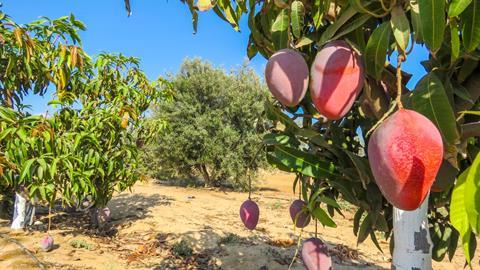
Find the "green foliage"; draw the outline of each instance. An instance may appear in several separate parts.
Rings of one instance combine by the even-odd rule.
[[[173,254],[177,256],[184,257],[188,257],[192,256],[193,252],[193,250],[190,246],[188,242],[186,240],[182,239],[181,241],[174,244],[172,250]]]
[[[164,171],[171,171],[175,176],[188,177],[199,175],[205,180],[206,185],[226,184],[245,185],[248,167],[250,167],[249,173],[254,173],[264,160],[263,155],[255,156],[261,148],[262,137],[267,127],[267,120],[264,116],[264,110],[263,103],[266,98],[265,88],[253,71],[244,67],[235,72],[227,74],[222,68],[213,68],[211,64],[197,60],[185,60],[179,73],[171,78],[175,94],[172,102],[161,102],[154,108],[154,120],[168,120],[168,127],[159,133],[156,142],[150,148],[150,161],[146,163],[159,165],[149,165],[150,171],[154,168],[160,168]]]
[[[393,1],[321,1],[310,2],[296,1],[286,4],[282,1],[248,1],[248,9],[238,9],[236,20],[243,14],[248,15],[248,26],[251,32],[246,54],[253,58],[258,52],[266,58],[285,46],[297,49],[310,64],[319,50],[329,41],[340,39],[347,41],[362,56],[367,72],[364,91],[349,113],[340,121],[323,121],[314,108],[308,94],[297,108],[286,108],[277,103],[266,102],[267,115],[274,123],[274,127],[264,140],[268,151],[267,160],[282,170],[294,172],[298,175],[294,183],[294,191],[301,186],[301,194],[310,207],[309,212],[325,225],[333,225],[328,219],[341,209],[325,204],[328,211],[323,210],[320,197],[335,201],[340,197],[359,208],[354,219],[354,232],[358,237],[358,242],[363,242],[368,236],[378,246],[375,231],[382,231],[388,240],[390,236],[392,215],[392,208],[382,196],[372,176],[366,153],[370,131],[384,114],[395,109],[397,90],[396,68],[390,62],[390,57],[399,55],[410,61],[417,61],[408,57],[412,47],[425,44],[430,53],[428,60],[421,62],[427,73],[411,93],[406,87],[411,75],[401,71],[398,88],[404,90],[401,99],[405,106],[424,114],[440,129],[444,142],[444,159],[458,171],[458,178],[455,185],[439,192],[431,193],[430,198],[429,218],[432,234],[434,259],[441,260],[447,254],[451,260],[456,249],[459,237],[466,252],[466,257],[469,262],[476,245],[474,234],[478,234],[478,201],[480,189],[478,181],[478,162],[480,127],[480,66],[480,20],[476,19],[480,5],[478,0],[445,1],[441,0]],[[381,103],[370,98],[370,90],[380,88],[376,96],[385,102]],[[224,4],[215,6],[217,15],[222,15],[225,11]],[[245,5],[246,1],[229,1],[232,7]],[[196,14],[193,3],[187,1],[192,13]],[[376,108],[373,115],[363,108]]]
[[[8,193],[23,187],[29,197],[51,204],[60,198],[63,204],[72,205],[89,195],[97,208],[106,205],[115,191],[122,191],[132,186],[140,177],[138,166],[138,142],[148,142],[154,131],[164,126],[164,122],[155,122],[148,126],[144,126],[145,114],[151,105],[170,96],[170,89],[164,80],[151,82],[140,69],[138,59],[121,55],[101,54],[93,59],[86,55],[80,47],[72,45],[80,42],[77,31],[86,28],[73,15],[55,20],[44,19],[19,27],[8,16],[1,14],[0,34],[4,45],[0,49],[0,64],[2,72],[0,79],[2,103],[0,109],[0,190]],[[53,115],[33,116],[26,113],[22,98],[28,94],[44,95],[49,87],[54,88],[55,99],[49,103],[55,107]]]
[[[93,250],[94,248],[93,244],[91,244],[84,240],[74,239],[69,242],[70,246],[74,247],[75,248],[80,249]]]

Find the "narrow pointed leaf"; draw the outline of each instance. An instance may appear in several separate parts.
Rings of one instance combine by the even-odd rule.
[[[472,1],[473,0],[452,0],[449,5],[448,10],[448,16],[451,17],[455,17],[461,14],[467,7]]]
[[[469,222],[472,228],[474,233],[478,234],[480,231],[480,154],[477,154],[477,156],[469,169],[465,185],[465,206]]]
[[[374,30],[368,41],[365,51],[365,57],[366,69],[369,74],[378,80],[380,79],[385,65],[386,57],[388,49],[390,43],[391,29],[389,22],[384,22],[378,27]]]
[[[432,52],[436,52],[440,47],[444,39],[445,21],[445,1],[433,0],[418,0],[419,8],[420,19],[422,30],[422,36],[424,41],[428,47]]]
[[[298,38],[302,36],[302,32],[304,24],[305,9],[303,4],[300,0],[296,0],[292,2],[291,7],[291,18],[292,32],[295,37]]]
[[[473,0],[472,2],[461,16],[462,22],[462,38],[464,47],[467,52],[470,52],[476,49],[480,44],[480,0]]]
[[[409,43],[410,31],[410,25],[408,20],[402,7],[400,6],[395,6],[391,12],[391,21],[390,19],[393,35],[399,48],[400,48],[404,53]]]
[[[469,250],[469,244],[471,231],[468,219],[466,207],[465,202],[465,198],[466,182],[469,170],[468,168],[458,177],[457,182],[453,190],[451,198],[450,207],[450,220],[453,227],[459,232],[463,247],[465,252],[465,256],[468,263],[470,263]]]
[[[414,110],[424,115],[432,121],[437,127],[441,133],[445,143],[447,144],[454,145],[459,141],[459,133],[456,124],[454,113],[449,102],[442,83],[438,77],[431,72],[420,80],[412,94],[411,99],[412,106]]]
[[[271,29],[274,46],[276,50],[279,50],[287,47],[288,43],[288,26],[289,28],[290,19],[289,14],[287,9],[284,9],[278,14],[273,24]]]

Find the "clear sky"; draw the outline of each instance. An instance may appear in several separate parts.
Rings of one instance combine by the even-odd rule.
[[[123,0],[0,0],[3,5],[1,10],[11,16],[17,23],[26,23],[44,16],[55,18],[72,13],[87,25],[87,30],[81,34],[84,49],[92,56],[100,52],[116,52],[140,58],[142,68],[152,80],[169,72],[176,72],[183,59],[187,57],[200,57],[208,60],[214,64],[230,69],[242,64],[246,59],[246,49],[249,33],[245,15],[240,25],[241,33],[236,32],[225,22],[219,18],[211,11],[200,14],[199,19],[198,31],[194,36],[190,13],[187,7],[178,0],[131,0],[133,15],[127,18]],[[418,63],[427,57],[424,48],[416,46],[403,69],[415,75],[408,87],[414,87],[416,81],[425,73],[423,69]],[[33,96],[28,97],[25,102],[32,105],[32,113],[41,113],[47,110],[46,104],[50,98],[49,94],[44,98]],[[266,60],[259,54],[249,63],[263,78],[263,70]]]

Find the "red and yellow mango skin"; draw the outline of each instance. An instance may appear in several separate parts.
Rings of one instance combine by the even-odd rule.
[[[412,110],[400,109],[388,118],[374,131],[369,140],[368,149],[368,157],[375,180],[385,198],[393,205],[399,209],[411,211],[416,209],[421,205],[433,184],[443,159],[443,146],[441,134],[433,123],[423,115]]]
[[[270,57],[266,66],[265,73],[265,77],[268,88],[274,97],[283,105],[289,107],[293,107],[299,104],[304,97],[308,87],[309,75],[308,67],[302,55],[296,51],[291,49],[281,49]]]
[[[329,43],[321,50],[317,54],[311,68],[311,72],[310,91],[313,102],[317,110],[323,115],[330,120],[337,120],[343,117],[351,108],[359,93],[363,87],[364,81],[364,70],[361,58],[345,41],[338,40]]]

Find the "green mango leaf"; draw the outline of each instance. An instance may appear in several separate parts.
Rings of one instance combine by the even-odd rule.
[[[476,49],[480,44],[480,0],[473,0],[469,7],[465,11],[461,16],[462,26],[462,40],[466,51],[470,52]]]
[[[284,145],[290,147],[295,147],[297,146],[301,143],[293,137],[284,134],[278,133],[269,133],[263,136],[263,143],[266,145]]]
[[[458,244],[459,234],[457,230],[452,230],[451,237],[449,242],[448,251],[448,255],[449,261],[453,261],[452,260],[455,254]]]
[[[285,48],[288,46],[288,30],[290,22],[290,19],[289,14],[287,9],[284,9],[280,11],[271,27],[272,37],[275,49],[278,50]]]
[[[416,0],[414,1],[410,1],[410,13],[414,36],[415,41],[420,42],[424,39],[422,39],[421,27],[422,29],[419,11],[419,7],[417,2]]]
[[[431,73],[423,77],[419,82],[411,95],[411,103],[414,110],[422,114],[431,120],[437,127],[442,135],[445,144],[454,145],[458,142],[460,137],[459,135],[453,110],[449,102],[442,83],[438,77],[435,74]]]
[[[360,221],[363,215],[364,211],[362,208],[359,208],[355,214],[354,217],[354,222],[353,227],[354,235],[357,236],[358,236],[358,233],[360,225]]]
[[[283,124],[288,128],[292,128],[294,130],[298,130],[299,128],[297,124],[289,117],[282,112],[278,107],[274,106],[271,102],[267,100],[265,104],[265,108],[267,116],[269,119],[274,121],[277,120]]]
[[[225,18],[227,22],[229,22],[232,27],[233,27],[235,31],[239,31],[238,19],[236,15],[235,11],[232,6],[230,1],[228,0],[221,0],[217,1],[217,5],[221,8],[220,9],[224,11],[224,18]]]
[[[194,6],[194,1],[192,0],[188,0],[186,1],[187,3],[192,16],[192,21],[193,31],[194,35],[197,31],[198,23],[198,14]]]
[[[23,164],[20,176],[20,182],[23,182],[24,179],[29,178],[30,178],[30,169],[33,163],[34,161],[35,163],[35,158],[27,160],[24,164]]]
[[[364,158],[360,157],[353,153],[349,151],[344,151],[348,156],[352,162],[355,167],[356,170],[364,188],[366,189],[368,185],[373,178],[370,167],[366,158]]]
[[[459,15],[469,6],[472,1],[473,0],[452,0],[449,5],[448,10],[448,16],[451,17],[455,17]]]
[[[322,208],[318,207],[313,210],[312,214],[321,224],[325,226],[330,227],[336,228],[337,226],[336,224],[331,218]]]
[[[475,159],[473,163],[469,169],[465,185],[465,198],[464,198],[466,210],[469,222],[472,228],[474,233],[478,234],[480,231],[480,154],[478,154]]]
[[[313,4],[311,10],[312,15],[313,23],[316,29],[320,28],[322,24],[322,19],[325,12],[326,10],[327,12],[330,7],[330,0],[326,0],[322,1],[313,1]]]
[[[356,14],[358,13],[355,8],[351,7],[353,6],[348,6],[339,16],[335,22],[329,26],[327,28],[322,34],[317,44],[320,48],[322,46],[329,41],[333,39],[332,38],[341,27],[351,18]]]
[[[457,25],[455,22],[451,21],[449,25],[450,25],[450,31],[451,51],[451,61],[452,63],[459,57],[460,53],[460,47],[459,30]]]
[[[466,186],[466,182],[469,171],[469,169],[467,169],[458,177],[457,182],[453,190],[451,198],[450,207],[450,220],[453,227],[459,232],[466,259],[469,264],[471,260],[469,256],[469,246],[471,230],[468,218],[465,200]]]
[[[307,206],[310,211],[313,211],[314,206],[317,201],[318,196],[322,193],[328,188],[325,187],[323,188],[319,188],[312,194],[308,200],[308,204]]]
[[[391,19],[390,21],[394,37],[398,46],[404,53],[409,43],[410,33],[410,24],[404,12],[403,7],[399,6],[395,6],[391,12]]]
[[[444,39],[445,23],[445,1],[433,0],[418,0],[421,29],[423,39],[430,51],[435,52],[439,49]]]
[[[303,4],[300,0],[296,0],[292,2],[291,7],[291,18],[292,32],[293,34],[296,38],[300,38],[302,36],[302,32],[304,24],[305,9]]]
[[[363,30],[362,26],[372,17],[368,14],[362,14],[358,16],[357,16],[352,20],[346,24],[340,29],[338,31],[331,39],[332,40],[336,40],[358,29],[359,29]]]
[[[322,202],[329,206],[339,209],[341,208],[339,204],[335,201],[335,199],[325,196],[320,196],[319,198],[318,196],[318,201]]]
[[[364,58],[366,66],[366,71],[377,80],[380,80],[385,65],[386,57],[390,42],[391,31],[390,22],[384,22],[378,27],[374,30],[367,43],[365,51]]]
[[[298,48],[312,44],[315,41],[310,38],[310,37],[305,36],[303,37],[299,40],[298,41],[295,45],[295,48]]]
[[[307,176],[316,178],[323,177],[329,177],[335,175],[335,168],[333,164],[329,162],[320,159],[315,155],[298,150],[293,148],[278,145],[274,147],[274,151],[271,155],[274,157],[284,166],[291,169],[289,170],[299,172]]]
[[[358,235],[357,244],[364,242],[372,230],[371,223],[370,214],[367,214],[362,223],[359,230]]]
[[[375,234],[375,231],[372,230],[370,233],[370,236],[372,241],[377,248],[382,254],[383,252],[383,250],[382,250]]]

